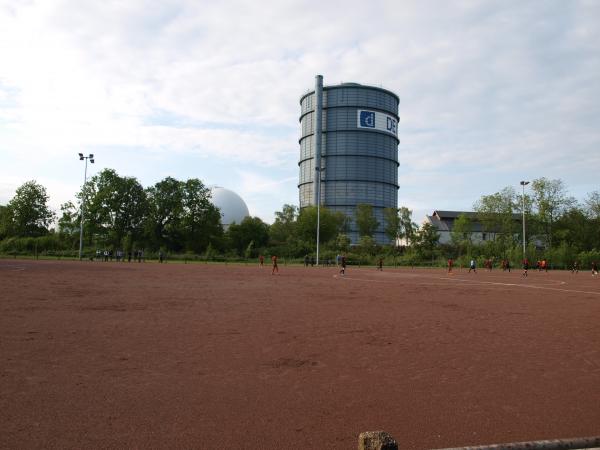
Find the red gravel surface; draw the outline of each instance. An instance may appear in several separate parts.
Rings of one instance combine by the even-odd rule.
[[[272,276],[269,267],[191,264],[61,262],[0,260],[0,448],[356,449],[358,432],[385,429],[399,441],[402,448],[436,448],[473,444],[600,435],[600,278],[589,273],[533,272],[524,280],[518,271],[469,274],[464,270],[450,275],[440,270],[351,268],[343,279],[334,268],[280,267],[280,275]]]

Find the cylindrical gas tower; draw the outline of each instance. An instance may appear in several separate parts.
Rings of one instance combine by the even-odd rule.
[[[317,182],[320,174],[320,204],[333,211],[342,211],[348,218],[347,234],[354,244],[358,241],[359,235],[354,218],[357,204],[370,204],[379,225],[374,237],[378,244],[386,244],[391,241],[384,233],[384,208],[397,208],[398,188],[398,117],[399,97],[392,92],[381,88],[351,83],[322,87],[322,79],[318,75],[314,90],[302,96],[300,100],[301,112],[300,120],[302,132],[300,140],[299,181],[300,208],[316,204],[316,197],[319,191]],[[320,124],[322,128],[321,140],[317,138],[316,130]],[[317,120],[318,110],[322,110],[321,121]]]

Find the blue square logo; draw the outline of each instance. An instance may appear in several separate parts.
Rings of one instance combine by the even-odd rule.
[[[360,126],[363,127],[371,128],[375,128],[375,112],[367,111],[361,111],[360,114]]]

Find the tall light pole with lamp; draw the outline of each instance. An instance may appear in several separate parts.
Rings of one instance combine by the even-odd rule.
[[[520,185],[522,186],[522,212],[523,234],[523,239],[522,243],[523,247],[523,260],[525,260],[526,256],[526,234],[525,213],[525,196],[524,192],[525,186],[529,184],[531,182],[527,181],[520,181]]]
[[[84,219],[85,199],[85,193],[83,189],[82,191],[81,215],[80,226],[80,235],[79,256],[79,260],[83,259],[82,258],[83,240],[83,223]],[[79,153],[79,160],[85,160],[84,183],[83,188],[85,190],[85,185],[87,181],[87,163],[89,158],[90,163],[94,164],[94,155],[92,154],[85,156],[81,153]]]

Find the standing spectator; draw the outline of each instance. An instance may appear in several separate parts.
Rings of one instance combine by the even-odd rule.
[[[259,255],[259,267],[262,268],[263,268],[264,264],[264,257],[261,253],[261,255]]]

